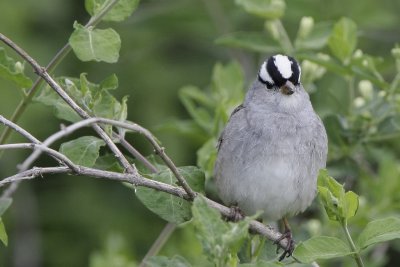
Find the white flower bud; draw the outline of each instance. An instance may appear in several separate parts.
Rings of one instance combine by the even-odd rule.
[[[384,98],[382,97],[385,97],[387,93],[386,92],[386,91],[381,90],[380,92],[379,90],[378,97]]]
[[[17,61],[14,66],[15,72],[19,73],[23,73],[24,69],[24,66],[21,62]]]
[[[371,82],[367,80],[361,80],[358,85],[358,88],[361,95],[362,96],[366,99],[368,100],[372,99],[373,95],[373,86]]]
[[[302,80],[306,82],[306,83],[310,83],[320,78],[325,74],[326,70],[325,68],[315,63],[311,62],[307,60],[305,60],[301,63],[302,75]]]
[[[315,219],[312,219],[308,221],[307,226],[308,230],[311,234],[312,236],[317,235],[319,235],[321,231],[321,223],[320,221]]]
[[[395,58],[400,60],[400,47],[396,47],[392,49],[391,52],[392,54]]]
[[[317,56],[318,58],[325,61],[329,61],[330,60],[330,56],[327,54],[322,53],[318,53]]]
[[[311,32],[314,26],[314,19],[311,17],[302,17],[299,28],[298,33],[298,37],[303,39],[307,37]]]
[[[365,105],[365,99],[361,97],[356,97],[353,102],[353,103],[356,108],[360,108]]]
[[[360,58],[364,55],[363,54],[362,50],[358,49],[354,52],[353,57],[356,58]]]

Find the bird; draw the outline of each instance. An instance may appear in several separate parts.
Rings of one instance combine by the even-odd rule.
[[[232,207],[236,207],[245,215],[253,215],[261,211],[260,220],[273,221],[283,220],[284,231],[277,243],[286,237],[288,241],[288,245],[279,260],[291,256],[294,249],[294,243],[291,230],[287,218],[304,211],[312,202],[316,195],[317,189],[317,177],[320,169],[326,168],[328,144],[326,131],[322,121],[313,108],[308,94],[301,83],[301,67],[293,57],[280,54],[276,54],[266,59],[261,65],[257,77],[245,95],[244,102],[234,109],[218,141],[217,148],[218,152],[214,168],[214,173],[216,188],[219,196],[224,203]]]

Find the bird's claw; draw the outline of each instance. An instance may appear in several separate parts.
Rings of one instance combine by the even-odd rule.
[[[226,218],[230,221],[237,222],[243,219],[244,217],[244,215],[240,209],[237,205],[234,205],[230,207],[230,213],[228,217]]]
[[[279,256],[279,261],[281,261],[286,257],[290,257],[292,254],[295,247],[295,243],[290,230],[286,230],[281,236],[281,237],[274,241],[274,244],[278,245],[276,253],[278,253],[281,247],[280,248],[279,242],[286,238],[287,242],[287,246],[284,249],[284,251],[280,257]]]

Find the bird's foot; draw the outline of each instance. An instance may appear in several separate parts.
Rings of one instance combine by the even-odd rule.
[[[245,217],[243,213],[237,205],[234,205],[230,207],[230,213],[228,217],[226,218],[230,221],[236,222],[241,220]]]
[[[286,238],[287,242],[287,246],[284,249],[284,251],[280,257],[279,256],[279,261],[281,261],[286,257],[290,257],[292,254],[295,247],[295,243],[293,238],[292,235],[291,230],[287,229],[281,236],[280,238],[274,241],[274,245],[275,243],[278,247],[277,248],[277,253],[278,253],[281,247],[280,248],[279,242]]]

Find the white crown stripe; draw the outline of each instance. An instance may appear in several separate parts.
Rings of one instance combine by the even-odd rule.
[[[293,75],[291,74],[293,74],[291,65],[292,63],[287,56],[282,55],[278,54],[279,55],[274,56],[274,62],[277,69],[279,71],[283,78],[288,79]]]
[[[264,81],[269,83],[272,84],[274,83],[273,80],[267,71],[266,66],[266,64],[268,63],[264,62],[261,67],[259,73],[260,78]]]
[[[299,84],[301,82],[300,78],[301,80],[301,69],[300,64],[297,64],[299,72],[298,80]]]

